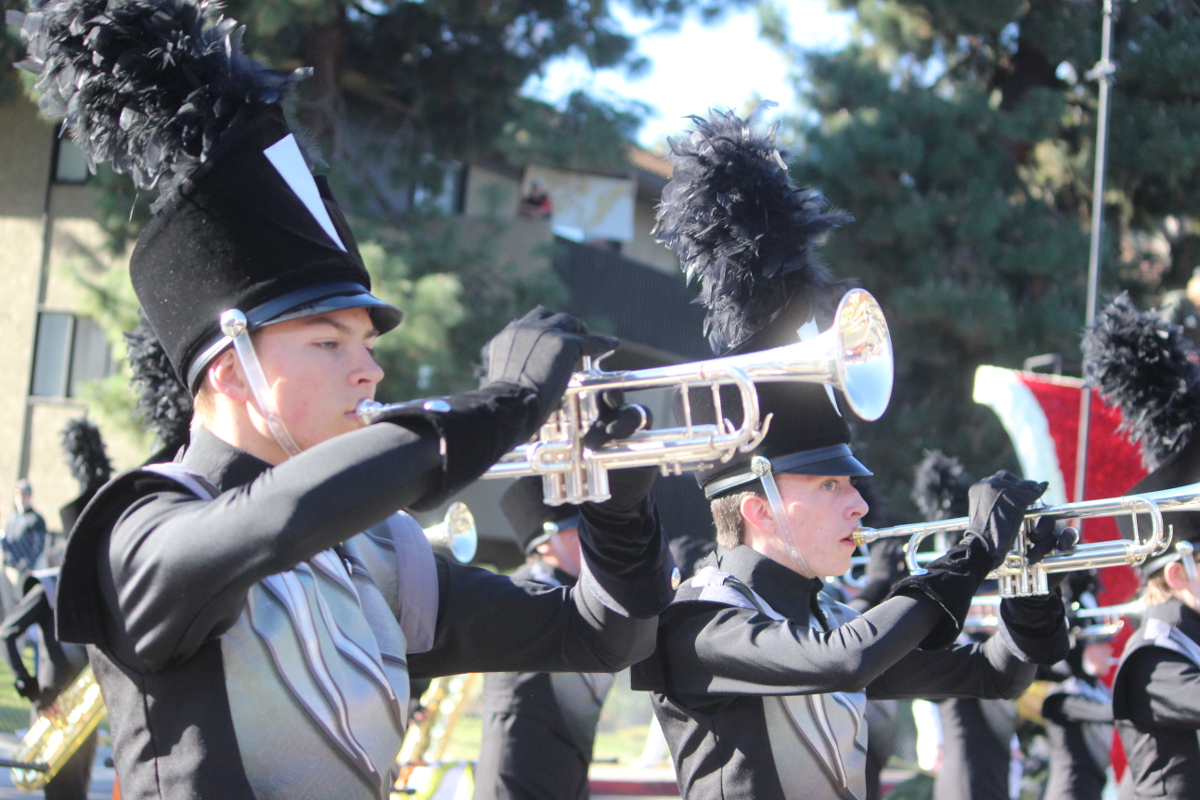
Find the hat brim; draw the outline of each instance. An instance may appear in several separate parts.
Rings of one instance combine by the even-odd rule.
[[[403,316],[402,312],[395,307],[367,292],[357,292],[350,294],[339,294],[321,298],[298,306],[263,323],[262,326],[273,325],[282,322],[352,308],[366,308],[378,333],[383,334],[398,326]]]
[[[373,295],[361,284],[341,282],[303,287],[267,301],[246,313],[249,329],[253,330],[291,320],[352,308],[365,308],[370,315],[377,332],[382,335],[398,326],[403,316],[400,310]],[[229,337],[219,334],[202,351],[189,368],[186,383],[192,392],[196,391],[207,366],[233,342]]]
[[[846,476],[850,477],[873,476],[872,472],[852,455],[847,456],[840,456],[788,469],[776,469],[777,474],[793,474],[837,477]]]

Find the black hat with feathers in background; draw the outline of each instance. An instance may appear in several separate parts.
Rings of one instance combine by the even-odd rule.
[[[142,426],[155,434],[160,448],[146,463],[158,463],[172,460],[177,451],[189,442],[193,403],[191,394],[177,376],[161,343],[154,334],[143,316],[135,330],[124,334],[132,373],[131,383],[137,393],[136,414]]]
[[[242,52],[242,27],[218,14],[218,5],[210,0],[50,0],[26,14],[9,11],[9,23],[20,27],[29,55],[19,66],[38,75],[45,115],[62,118],[92,165],[108,160],[118,172],[128,172],[141,189],[159,189],[153,217],[133,250],[130,275],[146,316],[182,381],[194,392],[207,364],[230,344],[219,330],[219,314],[233,307],[245,312],[251,327],[339,308],[367,307],[380,333],[398,325],[401,312],[370,294],[370,280],[345,221],[325,181],[312,175],[279,105],[290,85],[308,74],[306,69],[287,75],[265,68]]]
[[[84,416],[69,421],[62,432],[62,448],[69,471],[78,483],[80,495],[59,509],[59,514],[63,533],[69,533],[81,512],[94,495],[111,477],[112,467],[99,429]]]
[[[1192,344],[1181,327],[1160,318],[1154,311],[1139,312],[1123,292],[1098,314],[1094,324],[1084,335],[1083,346],[1085,379],[1111,405],[1119,407],[1123,418],[1121,429],[1133,442],[1141,444],[1144,465],[1152,471],[1124,494],[1138,494],[1179,487],[1200,481],[1200,438],[1193,434],[1200,419],[1200,367],[1187,359]],[[1174,530],[1174,541],[1200,541],[1200,512],[1165,512],[1162,520]],[[1173,548],[1157,558],[1147,559],[1139,568],[1147,577],[1178,558]],[[1133,538],[1133,521],[1129,515],[1117,516],[1118,527],[1125,538]],[[1139,528],[1143,536],[1149,529],[1148,518],[1139,517]]]
[[[534,476],[518,479],[505,491],[500,500],[501,508],[514,533],[518,544],[524,554],[528,555],[555,532],[578,526],[580,512],[578,506],[567,504],[552,506],[545,504],[542,478]]]
[[[722,356],[752,352],[792,343],[830,320],[838,301],[851,285],[834,279],[815,253],[825,233],[851,220],[849,215],[832,207],[817,190],[793,187],[776,144],[777,123],[761,133],[754,129],[759,111],[775,104],[764,103],[745,120],[730,112],[710,112],[708,117],[691,116],[695,128],[683,137],[669,139],[674,176],[664,189],[657,213],[656,239],[673,250],[689,280],[700,282],[699,302],[707,309],[704,331],[714,352]],[[731,460],[696,473],[709,498],[753,488],[758,482],[748,467],[755,454],[770,459],[776,472],[839,475],[869,475],[849,450],[850,430],[829,388],[816,384],[764,383],[757,386],[762,417],[773,415],[767,435],[753,453],[736,453]],[[696,423],[716,422],[716,409],[710,390],[696,388],[689,392],[688,403]],[[741,423],[742,409],[736,389],[726,386],[720,392],[722,415],[736,425]],[[675,417],[682,421],[683,397],[676,394]]]
[[[926,521],[938,521],[967,516],[969,503],[968,490],[975,483],[975,479],[963,467],[958,458],[948,456],[940,450],[927,451],[916,469],[911,498]]]

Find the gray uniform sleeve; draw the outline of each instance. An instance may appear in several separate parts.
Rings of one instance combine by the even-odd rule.
[[[204,643],[235,623],[251,585],[268,575],[281,572],[373,525],[422,496],[441,466],[437,440],[391,424],[379,424],[331,439],[271,469],[249,483],[226,492],[211,501],[200,500],[165,478],[124,511],[114,526],[108,546],[109,570],[99,576],[106,595],[115,598],[114,620],[143,667],[151,671],[191,655]]]
[[[698,603],[669,620],[659,641],[666,692],[673,694],[783,695],[861,690],[915,648],[942,618],[943,610],[928,598],[900,596],[889,599],[854,620],[826,632],[787,620],[775,620],[755,610]]]
[[[914,651],[900,660],[867,687],[868,696],[874,699],[923,699],[936,700],[959,697],[971,697],[983,699],[1012,699],[1020,695],[1035,678],[1037,666],[1020,659],[997,633],[981,644],[954,645],[938,651]]]

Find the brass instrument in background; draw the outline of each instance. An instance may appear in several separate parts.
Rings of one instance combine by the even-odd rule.
[[[447,549],[459,563],[466,564],[474,558],[477,550],[478,540],[477,530],[473,516],[466,503],[456,502],[450,505],[442,522],[423,530],[431,545]]]
[[[1150,557],[1162,554],[1170,544],[1170,538],[1161,513],[1200,510],[1200,483],[1190,485],[1143,494],[1055,505],[1038,505],[1026,510],[1024,523],[1014,546],[1003,564],[987,577],[999,580],[1001,596],[1010,597],[1048,594],[1047,574],[1125,565],[1137,566]],[[1027,557],[1032,527],[1039,519],[1070,520],[1122,515],[1132,515],[1134,540],[1117,540],[1079,544],[1070,552],[1048,555],[1036,564],[1030,564]],[[919,565],[917,549],[923,539],[933,534],[960,532],[966,529],[970,520],[964,517],[950,520],[902,525],[885,529],[862,528],[853,536],[859,546],[887,537],[911,537],[906,547],[905,556],[910,572],[918,575],[926,572]],[[1139,516],[1148,519],[1152,531],[1143,538],[1139,529]]]
[[[422,697],[423,715],[413,720],[406,731],[398,758],[400,769],[399,775],[393,787],[393,791],[412,792],[410,787],[416,767],[438,767],[443,759],[454,728],[463,710],[476,675],[470,674],[434,678]],[[433,794],[438,787],[426,785],[421,793],[427,796]],[[431,776],[432,780],[439,782],[444,776],[444,771]]]
[[[704,361],[635,371],[602,372],[585,359],[582,372],[574,373],[559,408],[547,419],[536,439],[509,452],[485,474],[484,478],[511,478],[534,475],[542,476],[547,505],[601,501],[609,498],[607,470],[659,465],[664,474],[699,469],[755,448],[766,433],[771,418],[761,419],[755,383],[786,381],[821,383],[841,390],[851,410],[865,420],[877,420],[887,408],[893,381],[892,347],[886,320],[876,300],[866,290],[854,289],[842,298],[830,329],[807,341],[762,351]],[[684,426],[650,430],[645,417],[631,435],[591,448],[584,441],[601,416],[601,398],[606,392],[663,389],[682,389]],[[687,390],[692,387],[711,388],[717,421],[710,424],[694,424]],[[737,387],[743,411],[742,425],[735,427],[724,416],[719,390],[722,384]],[[366,399],[359,404],[358,414],[363,423],[372,423],[405,404],[388,406]],[[434,410],[439,400],[428,400],[425,405]]]
[[[30,791],[43,788],[62,768],[99,724],[107,711],[90,663],[81,671],[79,675],[37,719],[23,738],[11,760],[27,766],[11,768],[11,780],[17,788]]]

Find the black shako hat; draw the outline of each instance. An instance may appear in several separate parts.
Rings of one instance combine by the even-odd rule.
[[[502,495],[500,503],[503,512],[513,530],[519,546],[527,556],[557,531],[577,527],[579,522],[579,510],[577,506],[568,504],[553,506],[545,504],[542,478],[534,476],[519,479]]]
[[[690,117],[694,127],[685,136],[669,140],[673,173],[657,210],[656,240],[672,248],[688,278],[701,284],[699,301],[706,309],[705,334],[717,355],[737,355],[795,343],[803,329],[805,338],[818,333],[817,319],[827,321],[849,284],[834,280],[816,253],[824,233],[852,219],[831,206],[817,190],[793,186],[776,145],[777,123],[761,133],[754,128],[757,110],[744,120],[729,111]],[[773,472],[827,475],[870,475],[849,451],[850,430],[829,387],[813,384],[758,383],[760,420],[772,415],[767,434],[753,453],[736,453],[731,460],[696,472],[708,498],[760,484],[750,465],[756,455],[769,459]],[[690,388],[687,398],[694,423],[719,423],[711,389]],[[737,390],[727,385],[720,390],[721,415],[737,426],[744,414]],[[685,425],[681,391],[673,398],[676,420]]]
[[[752,452],[737,453],[728,461],[697,472],[697,479],[709,500],[734,492],[755,490],[760,485],[751,465],[756,455],[769,459],[773,473],[842,476],[863,476],[872,474],[853,454],[850,447],[851,429],[837,405],[834,390],[822,384],[783,382],[756,384],[760,410],[760,421],[771,415],[766,436]],[[798,341],[800,335],[789,321],[777,321],[734,350],[730,355],[769,349]],[[710,424],[717,422],[711,389],[696,387],[688,394],[693,423]],[[723,386],[720,391],[723,416],[735,426],[742,424],[743,412],[739,394],[733,386]],[[678,424],[684,424],[682,392],[674,397],[674,413]],[[804,328],[804,335],[818,332],[814,321]]]
[[[1188,359],[1193,345],[1181,327],[1162,318],[1154,311],[1138,311],[1124,292],[1101,311],[1083,339],[1084,373],[1090,385],[1097,388],[1106,402],[1119,408],[1123,419],[1121,428],[1133,441],[1141,445],[1144,465],[1151,471],[1124,494],[1129,495],[1175,488],[1200,481],[1200,437],[1194,434],[1200,419],[1200,369]],[[1173,543],[1200,541],[1200,512],[1164,512],[1162,521],[1173,529]],[[1139,568],[1143,576],[1150,576],[1180,556],[1172,545],[1163,555],[1147,559]],[[1133,517],[1122,515],[1115,518],[1123,538],[1132,539],[1134,531]],[[1148,516],[1138,515],[1138,532],[1143,538],[1150,530]]]
[[[380,334],[397,326],[402,312],[370,294],[371,283],[351,232],[323,176],[311,176],[279,105],[270,105],[225,140],[217,152],[179,188],[177,196],[154,216],[138,241],[130,262],[131,280],[147,318],[180,377],[194,392],[206,366],[231,343],[219,330],[221,312],[235,307],[245,313],[251,329],[273,322],[345,308],[367,307]]]

